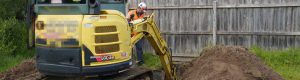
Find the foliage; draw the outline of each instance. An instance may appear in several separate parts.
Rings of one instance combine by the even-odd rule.
[[[0,19],[0,62],[1,60],[0,67],[0,72],[6,71],[6,70],[11,68],[18,64],[23,60],[29,58],[31,58],[33,55],[33,50],[30,50],[30,51],[26,49],[26,29],[24,21],[20,21],[14,18],[10,18],[6,19]]]
[[[5,55],[9,54],[11,55],[15,55],[20,52],[24,51],[26,48],[26,32],[25,23],[21,21],[16,20],[15,18],[11,18],[6,20],[0,19],[0,51],[0,55]]]
[[[26,8],[26,1],[28,0],[0,0],[0,18],[5,19],[11,18],[12,17],[16,17],[18,19],[24,19],[25,12]]]
[[[274,70],[277,72],[287,80],[300,80],[300,73],[299,75],[300,69],[300,49],[298,48],[291,48],[284,50],[265,50],[261,48],[257,47],[253,47],[251,48],[252,52],[256,53],[256,55],[263,59],[267,65],[268,65]]]
[[[28,0],[0,0],[0,62],[1,60],[0,67],[0,72],[6,71],[6,70],[11,68],[18,64],[23,60],[27,58],[31,58],[33,55],[33,50],[30,50],[30,51],[26,49],[26,33],[25,22],[23,21],[25,16],[26,5],[26,1]]]

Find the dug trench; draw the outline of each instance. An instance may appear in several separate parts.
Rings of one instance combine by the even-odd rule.
[[[275,72],[266,65],[265,65],[263,61],[257,57],[256,56],[256,55],[250,52],[247,48],[238,46],[215,46],[217,47],[203,49],[202,53],[201,51],[201,56],[190,62],[178,66],[177,72],[179,73],[178,76],[180,80],[284,80],[279,74]],[[30,59],[24,61],[19,65],[6,72],[0,73],[0,80],[45,80],[43,75],[40,74],[37,70],[35,66],[35,61],[34,59]]]

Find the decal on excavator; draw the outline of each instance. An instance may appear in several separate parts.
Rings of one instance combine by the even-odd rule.
[[[100,62],[107,61],[115,59],[115,57],[113,55],[109,54],[110,55],[105,55],[95,56],[91,56],[90,59],[96,59],[97,62]]]

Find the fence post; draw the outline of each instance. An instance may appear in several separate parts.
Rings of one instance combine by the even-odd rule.
[[[217,33],[216,35],[217,31],[217,0],[216,0],[214,1],[213,2],[213,45],[214,47],[217,43]]]

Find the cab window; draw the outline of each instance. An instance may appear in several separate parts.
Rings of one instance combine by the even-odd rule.
[[[101,3],[124,3],[124,0],[100,0]]]
[[[40,4],[85,4],[86,2],[86,0],[37,0],[37,3]]]

